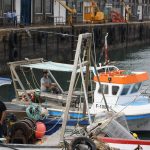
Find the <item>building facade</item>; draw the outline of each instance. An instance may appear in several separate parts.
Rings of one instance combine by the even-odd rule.
[[[17,17],[19,23],[27,24],[41,23],[39,24],[50,22],[56,22],[54,21],[62,22],[66,22],[66,20],[68,13],[67,9],[58,3],[58,1],[54,0],[0,0],[0,16],[4,16],[8,11],[16,11]],[[124,3],[130,7],[131,9],[131,14],[132,12],[131,19],[134,20],[150,20],[150,0],[124,0]],[[118,10],[124,17],[125,9],[123,3],[119,0],[97,0],[100,10],[104,12],[109,16],[109,12],[113,9]],[[83,0],[62,0],[67,6],[72,7],[70,8],[75,7],[77,11],[76,17],[76,21],[79,22],[83,21],[82,20],[83,14]]]
[[[43,23],[41,22],[46,21],[47,17],[45,16],[53,16],[54,12],[53,5],[54,7],[54,0],[0,0],[0,15],[3,16],[9,11],[14,12],[12,11],[16,11],[17,16],[18,20],[18,22],[26,24],[37,23]]]

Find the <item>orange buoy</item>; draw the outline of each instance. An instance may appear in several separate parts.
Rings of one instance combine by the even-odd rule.
[[[41,139],[45,134],[46,130],[46,127],[44,123],[40,122],[36,122],[36,127],[35,136],[37,139]]]

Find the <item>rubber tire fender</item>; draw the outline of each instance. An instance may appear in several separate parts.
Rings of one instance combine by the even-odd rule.
[[[82,150],[82,148],[76,147],[80,144],[83,144],[88,146],[89,148],[90,146],[90,150],[96,150],[96,146],[94,142],[89,138],[85,137],[78,137],[76,138],[70,143],[69,150]]]

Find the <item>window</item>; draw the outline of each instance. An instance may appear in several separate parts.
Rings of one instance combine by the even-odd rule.
[[[90,7],[86,6],[85,8],[84,6],[84,13],[88,13],[87,14],[91,12],[91,11]]]
[[[138,91],[141,86],[142,83],[140,82],[141,83],[136,83],[133,87],[131,91],[131,93],[134,93]]]
[[[84,2],[84,13],[90,13],[91,11],[90,6],[90,2]]]
[[[88,86],[88,90],[93,90],[93,92],[96,88],[96,83],[94,82],[93,81],[90,87],[90,89]]]
[[[98,70],[98,74],[99,73],[105,72],[105,68],[102,68]]]
[[[51,13],[52,15],[53,11],[53,0],[45,0],[45,12],[47,13]]]
[[[112,86],[112,95],[117,95],[119,88],[119,86]]]
[[[36,0],[35,5],[35,13],[42,13],[42,3],[43,5],[42,0]]]
[[[4,13],[6,13],[10,11],[12,11],[12,0],[5,0],[3,1],[4,5]]]
[[[83,2],[78,1],[80,2],[78,2],[77,0],[77,12],[82,13],[83,12],[82,8],[83,10]]]
[[[98,69],[98,73],[107,72],[115,71],[119,70],[115,67],[107,67],[105,68],[106,67]]]
[[[103,91],[104,94],[108,94],[108,85],[101,84],[100,89],[99,87],[98,93],[102,93]]]
[[[128,92],[130,88],[130,85],[125,85],[123,88],[122,93],[121,91],[121,95],[126,95]]]

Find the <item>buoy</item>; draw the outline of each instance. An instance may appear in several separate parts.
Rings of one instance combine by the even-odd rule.
[[[40,139],[44,136],[46,131],[46,127],[44,123],[40,122],[37,122],[36,125],[35,137],[38,139]]]
[[[132,134],[134,138],[138,139],[138,135],[135,133]]]

